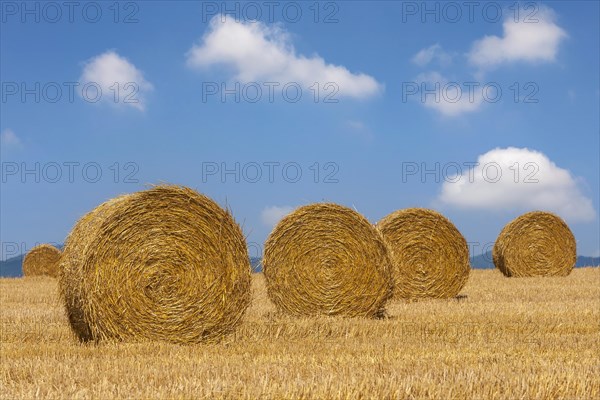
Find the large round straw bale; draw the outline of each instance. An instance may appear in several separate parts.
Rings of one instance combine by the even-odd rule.
[[[457,296],[468,280],[470,269],[469,253],[467,243],[465,239],[452,222],[436,211],[420,208],[410,208],[393,212],[378,222],[377,227],[389,247],[394,268],[394,278],[395,282],[394,298],[407,299],[432,298],[448,298]]]
[[[553,276],[567,276],[572,270],[576,262],[576,241],[567,224],[559,217],[548,212],[534,211],[522,215],[505,226],[496,240],[493,250],[493,259],[495,266],[507,277]]]
[[[57,277],[59,268],[59,263],[61,255],[61,251],[52,245],[46,244],[42,244],[32,248],[26,255],[23,260],[22,265],[23,275],[27,277],[32,276],[47,275],[45,276]]]
[[[66,241],[64,268],[60,277],[61,288],[72,328],[81,340],[161,340],[177,343],[211,342],[219,339],[238,325],[250,301],[250,265],[245,240],[241,230],[229,212],[223,209],[210,199],[188,188],[162,185],[109,201],[85,216],[76,225]]]
[[[381,315],[392,290],[391,265],[386,246],[374,227],[356,211],[332,203],[320,203],[301,207],[282,219],[271,233],[265,244],[263,263],[268,295],[278,309],[289,314],[301,316],[320,315],[335,315],[375,317]]]

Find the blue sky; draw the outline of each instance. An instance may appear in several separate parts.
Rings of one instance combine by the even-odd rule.
[[[13,255],[15,243],[25,251],[40,242],[61,243],[77,219],[98,204],[118,194],[140,190],[150,183],[168,182],[191,186],[230,208],[248,236],[254,256],[279,217],[295,207],[316,201],[331,201],[354,207],[373,222],[396,209],[415,206],[434,208],[451,218],[478,254],[512,218],[533,209],[551,210],[566,219],[576,236],[579,254],[599,256],[600,84],[599,2],[478,3],[471,16],[464,3],[427,2],[431,14],[418,2],[324,2],[316,8],[312,2],[281,2],[269,16],[269,3],[177,2],[120,2],[81,4],[71,12],[58,2],[61,11],[37,2],[3,2],[1,13],[1,71],[2,91],[0,122],[2,169],[1,212],[2,258]],[[221,99],[223,84],[230,93]],[[256,9],[263,15],[255,22]],[[292,102],[301,91],[302,99]]]

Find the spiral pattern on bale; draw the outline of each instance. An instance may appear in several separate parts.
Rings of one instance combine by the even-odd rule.
[[[263,262],[268,296],[280,311],[296,316],[335,315],[354,317],[376,317],[381,315],[392,290],[391,264],[385,244],[376,230],[364,217],[354,210],[333,203],[319,203],[301,207],[282,219],[271,233],[265,244]]]
[[[162,185],[148,190],[127,195],[102,204],[78,222],[67,239],[60,282],[62,292],[72,329],[81,340],[153,340],[184,344],[217,341],[239,324],[250,302],[250,265],[244,236],[240,228],[229,213],[207,197],[185,187]]]
[[[390,250],[394,269],[394,299],[448,298],[457,296],[467,282],[470,272],[469,250],[465,239],[452,222],[438,212],[422,208],[410,208],[393,212],[378,222],[377,227]]]
[[[493,250],[493,260],[496,267],[507,277],[560,276],[568,276],[576,264],[576,242],[573,234],[566,223],[559,217],[549,212],[535,211],[524,214],[507,224],[502,230],[495,243]]]
[[[43,276],[58,277],[59,264],[61,256],[61,251],[55,247],[49,244],[42,244],[32,248],[25,256],[22,263],[22,269],[24,277],[39,276]]]

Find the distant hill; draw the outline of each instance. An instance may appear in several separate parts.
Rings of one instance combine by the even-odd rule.
[[[262,259],[258,257],[250,257],[250,261],[252,270],[252,272],[262,272],[262,262],[261,264]]]
[[[472,268],[477,269],[493,269],[495,268],[492,257],[492,253],[491,252],[487,252],[474,257],[471,257],[470,261]]]
[[[495,268],[492,257],[492,253],[493,252],[489,251],[485,253],[474,257],[470,258],[472,268],[477,269],[491,269]],[[600,266],[600,257],[596,257],[578,256],[575,267]]]
[[[20,256],[13,257],[4,261],[0,261],[0,277],[11,277],[9,278],[18,277],[22,277],[22,262],[25,255],[18,255]]]
[[[25,255],[18,255],[20,256],[13,257],[4,261],[0,261],[0,277],[8,278],[13,277],[22,277],[22,262]],[[486,252],[488,253],[473,257],[470,260],[472,268],[477,269],[494,269],[491,252]],[[579,256],[576,263],[576,267],[596,266],[600,266],[600,257],[593,257]],[[257,257],[250,257],[252,272],[262,272],[262,267],[261,258]]]
[[[577,258],[576,267],[596,266],[600,266],[600,257],[592,257],[580,256]]]
[[[13,257],[4,261],[0,261],[0,277],[5,278],[22,277],[22,262],[25,255],[18,255],[20,256]],[[252,272],[262,272],[261,258],[255,257],[250,257],[250,261],[252,269]],[[62,246],[59,247],[62,249]]]

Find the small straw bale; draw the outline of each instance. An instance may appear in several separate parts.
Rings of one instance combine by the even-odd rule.
[[[161,185],[144,191],[122,196],[104,203],[80,219],[67,238],[59,283],[72,329],[81,341],[118,340],[153,340],[184,344],[219,341],[225,334],[232,332],[240,322],[250,302],[250,264],[244,236],[231,214],[207,197],[185,187]]]
[[[408,208],[391,213],[378,222],[377,226],[390,250],[394,269],[394,298],[415,300],[425,298],[449,298],[457,296],[467,282],[470,272],[469,250],[465,239],[452,222],[438,212],[422,208]]]
[[[560,276],[568,276],[576,264],[576,242],[573,234],[566,223],[559,217],[549,212],[533,211],[522,215],[507,224],[498,236],[493,249],[493,260],[496,267],[507,277]]]
[[[336,315],[351,317],[380,317],[384,312],[384,305],[391,295],[392,288],[391,265],[386,246],[377,231],[364,217],[354,210],[333,203],[318,203],[301,207],[282,219],[271,233],[265,244],[263,263],[269,297],[281,312],[297,316]]]
[[[32,248],[26,255],[23,260],[22,266],[23,274],[26,277],[45,275],[45,276],[56,277],[58,276],[59,264],[61,256],[61,251],[55,247],[49,244],[42,244]]]

